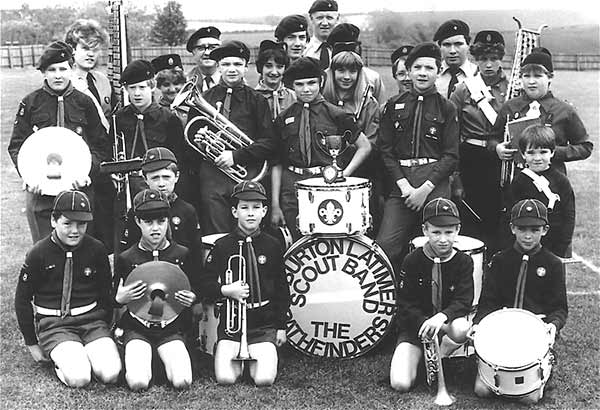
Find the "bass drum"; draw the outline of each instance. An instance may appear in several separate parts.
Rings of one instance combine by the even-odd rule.
[[[390,329],[397,311],[397,290],[392,267],[386,255],[376,243],[365,235],[343,237],[306,236],[294,244],[284,255],[285,270],[291,293],[291,303],[287,328],[287,338],[292,347],[309,356],[342,358],[353,358],[363,355],[376,346]]]

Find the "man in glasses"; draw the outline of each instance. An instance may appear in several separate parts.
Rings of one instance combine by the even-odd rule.
[[[203,92],[215,86],[220,81],[220,74],[217,68],[216,62],[210,58],[210,53],[222,44],[220,38],[221,34],[220,30],[212,26],[207,26],[199,29],[190,36],[186,46],[188,52],[192,53],[196,65],[188,74],[188,81],[196,75],[196,86]]]

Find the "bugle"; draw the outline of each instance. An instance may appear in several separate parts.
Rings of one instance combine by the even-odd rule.
[[[453,404],[455,400],[453,396],[447,391],[444,373],[442,365],[442,361],[438,336],[437,335],[432,338],[423,335],[422,341],[427,381],[428,385],[432,386],[437,381],[437,391],[434,403],[439,406],[449,406]]]

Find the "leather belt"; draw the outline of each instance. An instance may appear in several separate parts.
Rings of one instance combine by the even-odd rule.
[[[408,167],[424,165],[436,162],[439,160],[432,158],[413,158],[411,159],[406,159],[398,160],[400,166]]]
[[[97,306],[97,302],[95,301],[90,304],[83,306],[72,308],[70,309],[69,316],[77,316],[89,312]],[[35,305],[34,306],[36,314],[47,316],[54,316],[61,317],[61,309],[51,309]]]
[[[302,168],[291,166],[286,167],[290,171],[295,173],[299,175],[306,176],[306,175],[313,176],[320,175],[321,173],[321,167],[317,166],[308,168]]]
[[[262,300],[264,301],[253,303],[247,303],[246,306],[247,309],[254,309],[265,306],[266,305],[270,303],[270,300]]]
[[[476,146],[483,147],[483,148],[487,147],[487,141],[473,138],[467,138],[463,141],[466,143]]]
[[[176,320],[179,315],[177,315],[172,318],[168,320],[158,321],[149,321],[141,318],[136,315],[130,311],[129,310],[129,314],[139,322],[147,328],[151,329],[154,328],[164,328],[175,320]]]

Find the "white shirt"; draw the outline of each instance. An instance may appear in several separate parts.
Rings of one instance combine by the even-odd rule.
[[[447,96],[448,88],[452,76],[447,65],[444,60],[442,63],[441,71],[436,81],[436,87],[438,92],[445,97]],[[457,85],[463,82],[464,78],[474,76],[478,70],[478,66],[467,59],[459,68],[459,71],[457,75],[458,80]]]

